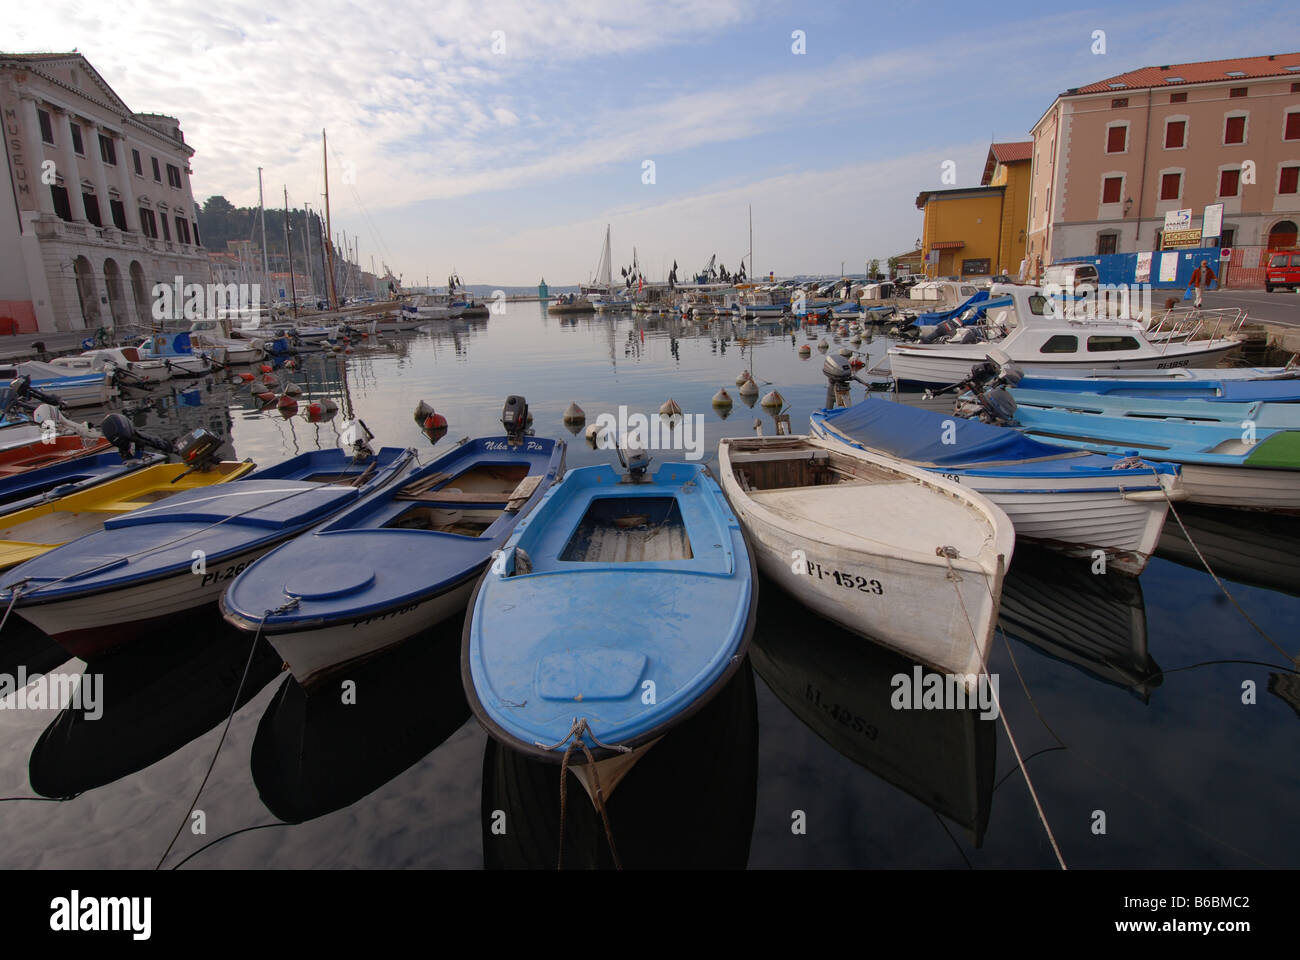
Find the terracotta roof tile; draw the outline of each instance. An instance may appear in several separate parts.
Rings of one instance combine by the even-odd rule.
[[[1116,92],[1127,89],[1140,89],[1242,79],[1255,79],[1279,76],[1300,76],[1300,52],[1263,56],[1144,67],[1068,91],[1064,96],[1105,92]]]

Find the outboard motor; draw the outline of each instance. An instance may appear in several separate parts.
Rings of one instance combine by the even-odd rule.
[[[501,420],[506,434],[508,445],[517,446],[521,445],[527,430],[528,416],[528,406],[525,398],[517,395],[509,395],[506,400],[503,409]]]
[[[174,446],[176,455],[191,469],[205,469],[219,460],[218,452],[222,444],[222,439],[202,428],[197,428],[176,441]]]
[[[846,389],[854,377],[854,372],[849,358],[834,354],[828,353],[824,359],[822,372],[833,385],[843,385]]]
[[[825,405],[828,409],[840,406],[847,406],[851,390],[851,383],[856,381],[870,388],[870,384],[858,376],[854,370],[851,358],[828,353],[823,362],[822,371],[828,382],[827,395]]]
[[[1000,386],[981,395],[980,400],[982,410],[980,419],[984,422],[1003,424],[1015,422],[1017,405],[1010,392]]]
[[[920,342],[929,343],[951,336],[959,329],[959,325],[954,319],[948,319],[926,329],[921,333]]]
[[[104,437],[115,446],[124,461],[138,458],[146,447],[169,455],[178,453],[176,448],[165,441],[138,431],[128,418],[123,413],[113,413],[106,416],[99,427]]]

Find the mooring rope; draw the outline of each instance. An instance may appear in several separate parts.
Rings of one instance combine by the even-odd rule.
[[[176,842],[189,819],[213,770],[239,705],[241,695],[247,680],[265,621],[272,615],[285,612],[297,606],[299,602],[299,597],[291,597],[274,610],[269,609],[264,612],[254,636],[239,684],[237,689],[224,727],[204,776],[184,816],[180,822],[175,833],[154,869],[159,870]]]
[[[1258,624],[1250,617],[1233,596],[1208,562],[1188,531],[1163,484],[1159,482],[1159,475],[1153,466],[1152,471],[1168,505],[1169,512],[1173,515],[1188,543],[1206,570],[1231,604],[1253,629],[1284,657],[1300,668],[1300,655],[1291,655],[1279,644]]]
[[[587,769],[591,774],[593,786],[593,804],[601,819],[615,869],[623,870],[616,847],[594,758],[584,736],[589,735],[596,745],[628,754],[632,749],[620,745],[610,746],[601,743],[590,729],[586,718],[575,718],[569,732],[564,739],[548,749],[553,749],[568,742],[561,761],[560,780],[560,817],[558,843],[557,870],[563,869],[564,847],[567,812],[567,778],[569,759],[575,747],[580,747],[586,759]]]
[[[1029,791],[1039,818],[1043,825],[1061,870],[1068,869],[1013,734],[995,687],[990,682],[989,687],[1012,749]],[[987,660],[980,646],[978,637],[958,586],[961,577],[951,563],[952,551],[944,547],[937,547],[936,554],[944,559],[949,572],[947,577],[952,584],[972,637],[974,648],[980,660],[985,676],[989,674]],[[993,596],[986,577],[981,577],[992,601],[997,600]]]
[[[15,583],[11,588],[11,598],[3,616],[0,620],[0,631],[1,633],[16,603],[24,585],[27,583],[29,578],[23,578]]]

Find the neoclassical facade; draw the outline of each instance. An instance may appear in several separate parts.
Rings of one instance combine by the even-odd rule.
[[[155,283],[209,282],[209,265],[197,225],[197,210],[190,183],[192,149],[185,143],[178,119],[164,115],[136,113],[129,109],[81,54],[0,54],[0,116],[3,120],[6,168],[11,186],[0,199],[0,332],[53,332],[147,324],[151,316],[151,291]]]

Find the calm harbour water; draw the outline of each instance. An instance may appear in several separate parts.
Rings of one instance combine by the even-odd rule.
[[[1300,800],[1300,684],[1173,535],[1140,579],[1092,575],[1087,565],[1018,545],[990,658],[1004,710],[1066,864],[1072,867],[1300,867],[1300,836],[1292,821]],[[912,669],[907,661],[823,622],[765,582],[751,664],[690,735],[657,745],[618,788],[609,809],[624,863],[777,867],[1055,867],[1056,860],[1001,723],[951,711],[889,710],[889,677]],[[554,866],[557,776],[502,757],[470,715],[460,689],[458,621],[357,668],[357,704],[342,706],[336,688],[306,698],[270,652],[255,657],[241,705],[199,801],[206,833],[183,831],[165,865],[192,868]],[[746,367],[784,394],[796,433],[826,398],[816,334],[750,328],[746,339],[722,319],[695,323],[627,315],[550,318],[539,303],[516,303],[501,315],[358,344],[353,354],[310,356],[290,377],[310,396],[329,396],[367,421],[379,444],[415,446],[426,461],[465,436],[498,434],[501,405],[509,393],[527,397],[538,434],[568,438],[561,412],[575,400],[588,414],[655,411],[671,396],[688,414],[703,413],[705,458],[715,462],[718,438],[752,433],[755,418],[774,433],[771,416],[739,399],[734,379]],[[94,722],[40,710],[0,709],[0,797],[75,796],[62,802],[12,801],[0,805],[0,867],[153,868],[172,837],[213,756],[249,650],[246,636],[179,624],[174,647],[124,651],[104,663],[105,714]],[[1300,527],[1294,520],[1187,509],[1184,521],[1241,606],[1281,646],[1293,647],[1300,614]],[[167,436],[200,425],[229,438],[229,454],[267,464],[337,442],[337,426],[263,411],[245,388],[201,384],[199,406],[162,398],[136,417],[141,427]],[[606,864],[604,839],[574,783],[566,861]],[[21,649],[0,633],[0,672],[82,669],[41,649]],[[424,399],[450,422],[447,437],[431,445],[411,416]],[[569,467],[610,460],[578,436],[569,443]],[[720,418],[708,401],[724,385],[736,400],[729,418]],[[860,347],[877,362],[889,344],[879,338]],[[505,837],[489,832],[496,810],[504,811]]]

